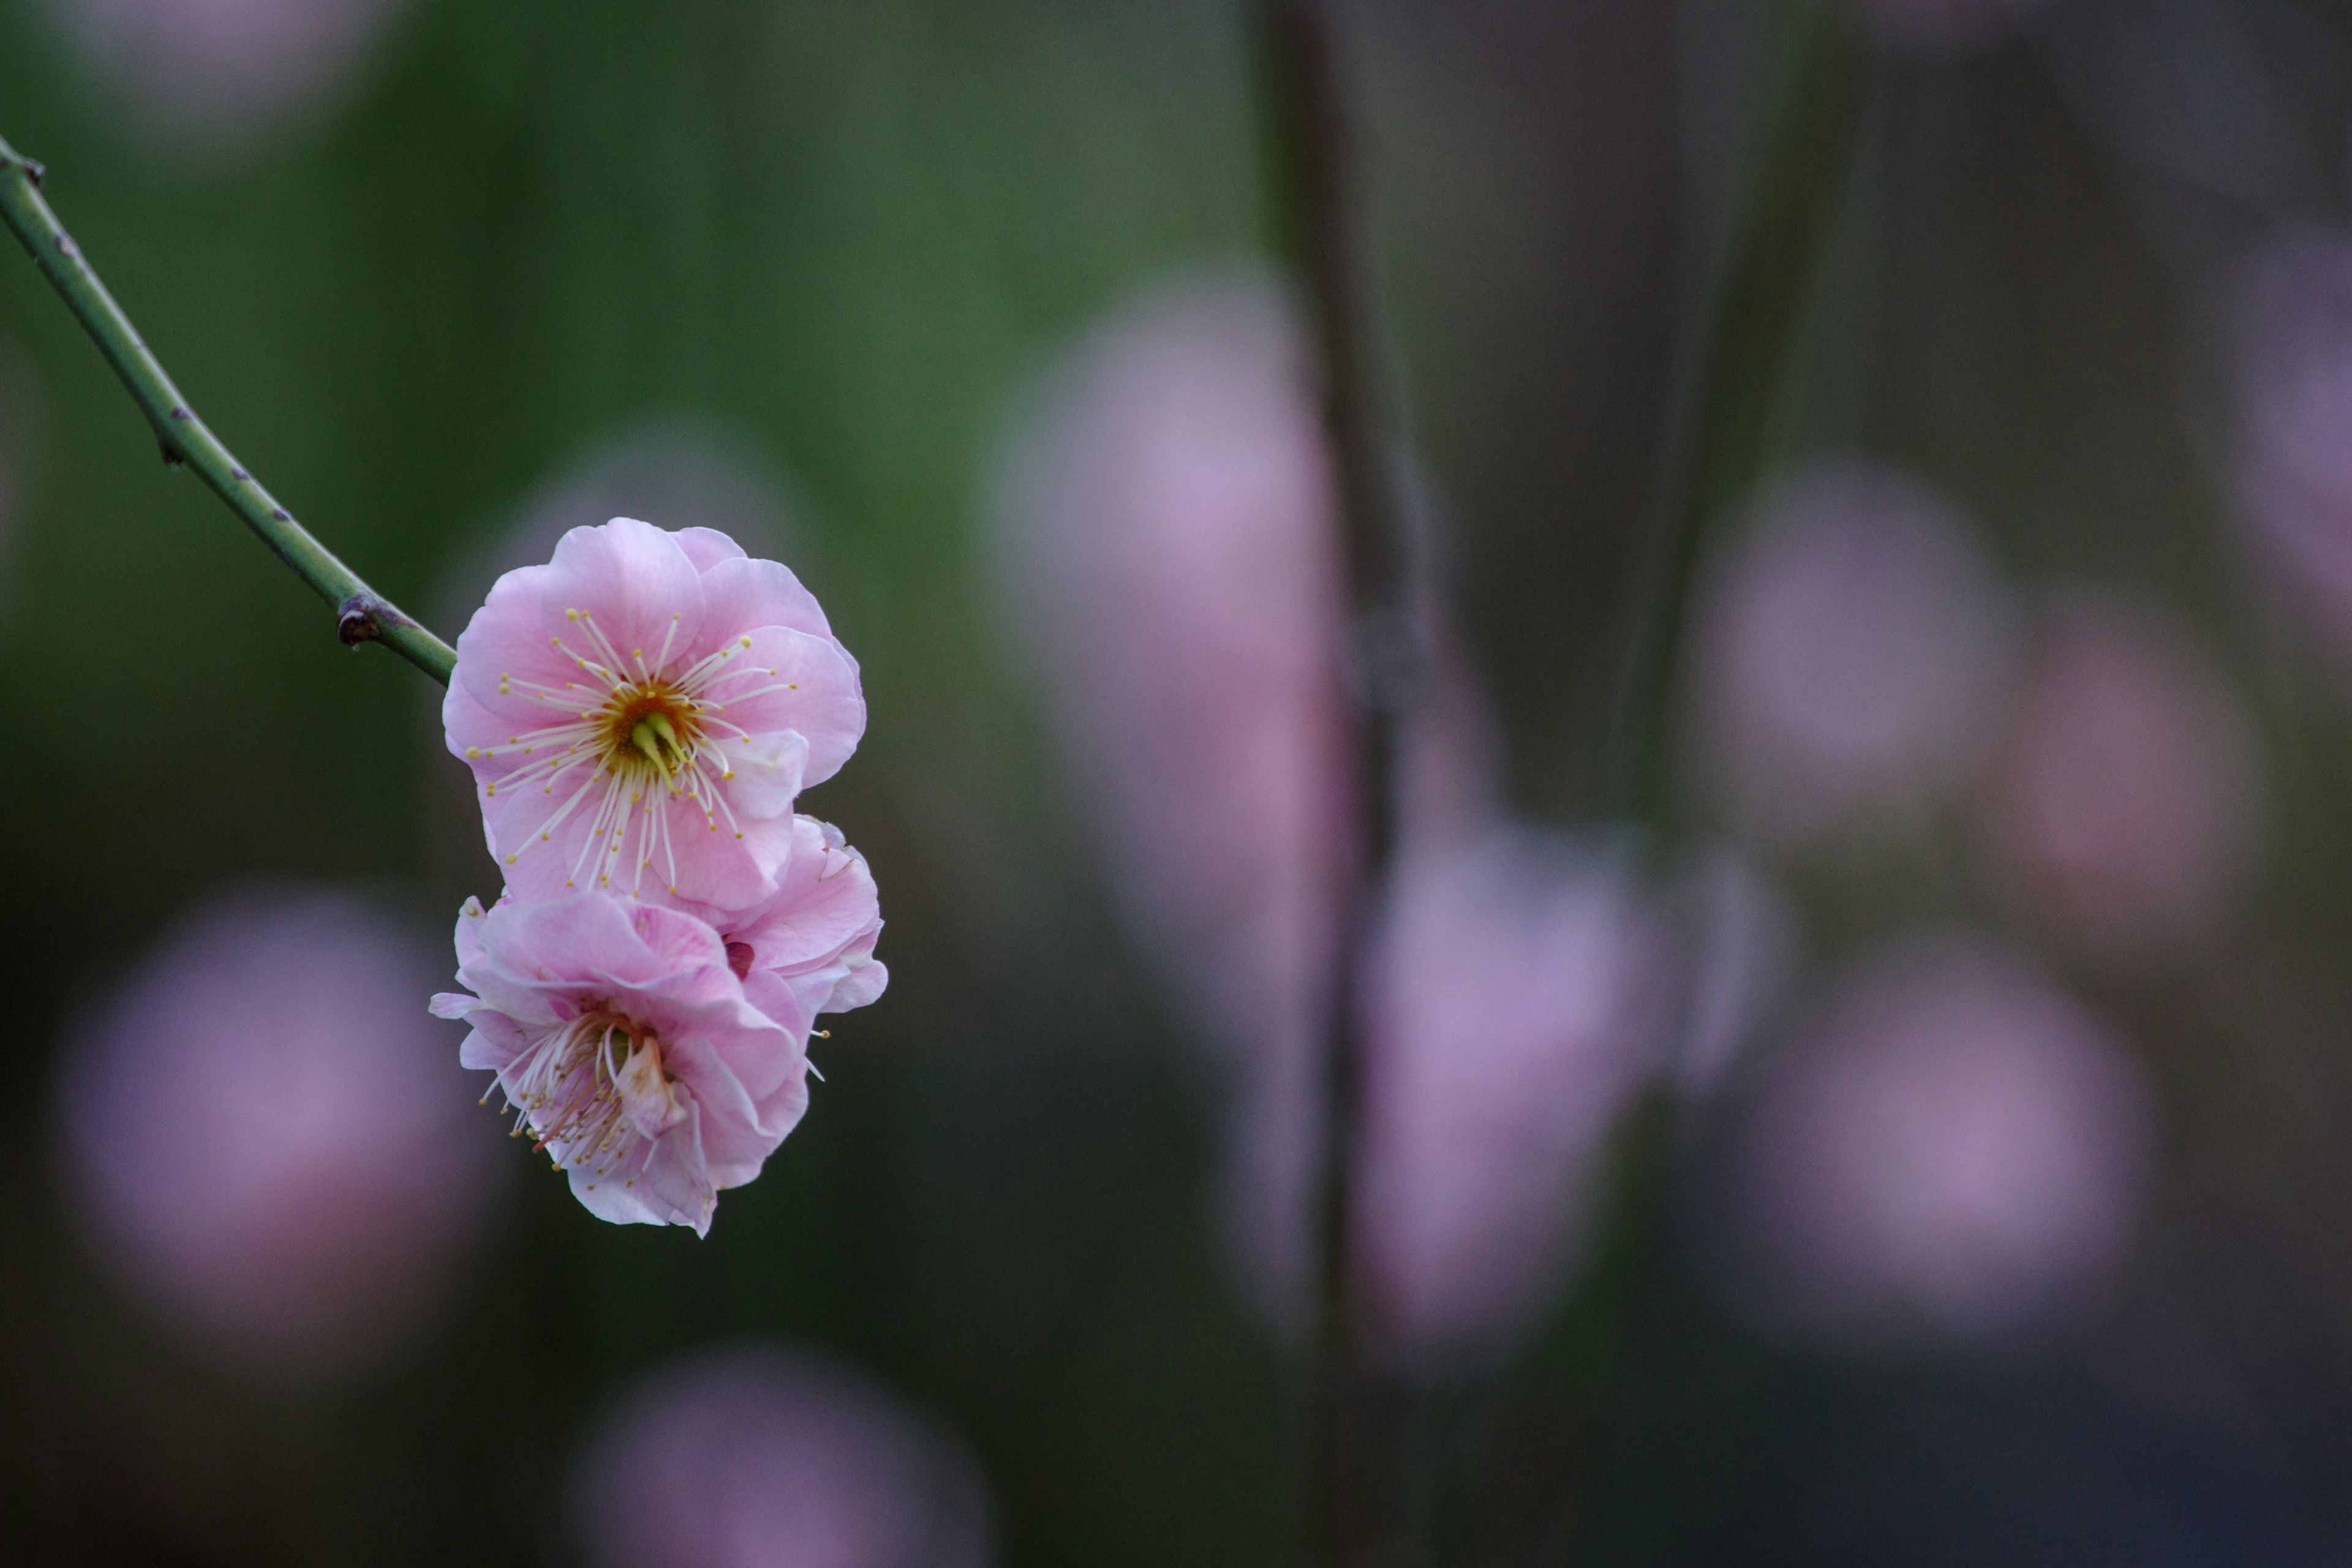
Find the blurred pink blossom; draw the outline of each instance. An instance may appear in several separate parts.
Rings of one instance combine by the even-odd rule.
[[[1817,464],[1769,495],[1750,530],[1715,565],[1703,589],[1696,631],[1693,712],[1706,780],[1733,826],[1771,846],[1811,844],[1836,831],[1909,820],[1953,795],[1969,781],[1997,726],[2013,666],[2013,609],[1957,512],[1933,494],[1895,471],[1848,460]]]
[[[2126,959],[2179,952],[2213,930],[2249,876],[2261,816],[2257,754],[2250,727],[2209,658],[2183,628],[2152,611],[2083,595],[2057,605],[2040,631],[2019,714],[1989,794],[1986,828],[1997,863],[2023,903],[2055,936],[2094,957]]]
[[[1227,1182],[1230,1223],[1254,1292],[1276,1317],[1292,1317],[1305,1263],[1306,1179],[1321,1132],[1317,1087],[1339,889],[1354,844],[1333,501],[1305,350],[1283,297],[1254,275],[1179,280],[1113,312],[1052,374],[1016,440],[994,516],[1007,603],[1034,658],[1082,806],[1091,812],[1127,917],[1195,1023],[1233,1062],[1238,1094]],[[1363,1247],[1400,1355],[1436,1359],[1501,1338],[1536,1310],[1571,1253],[1581,1184],[1643,1058],[1648,929],[1631,892],[1591,857],[1536,837],[1496,831],[1484,699],[1432,612],[1440,674],[1406,741],[1406,849],[1384,952],[1365,982],[1376,1034]]]
[[[110,997],[69,1033],[58,1070],[55,1107],[61,1172],[70,1203],[103,1257],[161,1310],[235,1362],[294,1375],[329,1375],[373,1358],[420,1326],[444,1300],[488,1205],[496,1146],[446,1054],[452,1041],[417,1006],[433,973],[427,952],[412,932],[353,894],[272,887],[220,895],[185,916]]]
[[[2152,1096],[2134,1059],[2090,1014],[2012,956],[1961,937],[1899,942],[1862,960],[1775,1065],[1750,1128],[1735,1196],[1740,1303],[1768,1325],[1864,1338],[1924,1331],[1972,1339],[2030,1321],[2093,1284],[2117,1262],[2128,1240],[2151,1153]]]
[[[1497,1349],[1539,1310],[1574,1258],[1598,1156],[1660,1043],[1669,977],[1663,932],[1625,876],[1598,852],[1554,835],[1498,827],[1470,844],[1417,851],[1402,862],[1363,982],[1369,1026],[1367,1111],[1356,1176],[1360,1265],[1385,1350],[1402,1364],[1433,1372]],[[1249,1086],[1227,1195],[1255,1294],[1277,1321],[1298,1321],[1309,1251],[1307,1181],[1321,1122],[1310,1054],[1265,1063]]]
[[[1084,808],[1092,814],[1127,915],[1216,1043],[1229,1050],[1305,1049],[1318,1029],[1334,900],[1352,837],[1339,634],[1341,598],[1329,478],[1312,401],[1307,354],[1282,295],[1255,274],[1180,279],[1113,311],[1055,367],[1016,438],[994,514],[1002,573]]]
[[[806,1037],[754,1007],[719,932],[685,912],[597,893],[581,893],[542,904],[502,902],[488,911],[469,899],[456,923],[460,992],[435,995],[432,1012],[469,1024],[460,1059],[466,1068],[495,1071],[499,1088],[592,1214],[615,1223],[681,1224],[707,1235],[719,1190],[748,1184],[800,1120],[808,1106]]]
[[[763,1348],[735,1348],[700,1354],[661,1367],[629,1389],[604,1417],[573,1468],[570,1505],[575,1533],[596,1568],[984,1568],[992,1557],[986,1488],[975,1464],[954,1437],[849,1369],[809,1354]]]
[[[503,574],[457,641],[457,663],[443,709],[448,750],[467,762],[481,787],[486,832],[514,894],[527,900],[556,899],[575,886],[741,910],[769,896],[792,847],[794,796],[838,771],[862,737],[866,715],[856,664],[832,633],[812,594],[780,563],[751,559],[727,536],[698,527],[673,532],[628,518],[566,533],[550,563]]]
[[[2309,626],[2343,670],[2352,674],[2352,238],[2300,229],[2279,237],[2248,268],[2237,302],[2234,352],[2238,408],[2234,496],[2272,590]]]
[[[1626,877],[1586,848],[1528,830],[1496,830],[1475,845],[1415,855],[1399,868],[1387,923],[1369,959],[1370,1087],[1357,1192],[1365,1269],[1392,1345],[1408,1359],[1438,1360],[1504,1342],[1540,1310],[1574,1253],[1593,1178],[1614,1121],[1653,1060],[1666,1007],[1664,936]]]
[[[354,75],[371,46],[400,7],[400,0],[49,0],[51,9],[131,109],[180,147],[226,144],[320,102]]]

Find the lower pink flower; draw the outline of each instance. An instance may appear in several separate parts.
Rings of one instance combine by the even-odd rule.
[[[719,1190],[749,1183],[807,1108],[805,1038],[751,1005],[719,932],[692,915],[593,893],[541,904],[503,903],[487,911],[469,900],[457,925],[459,982],[472,992],[436,995],[432,1011],[472,1026],[460,1055],[465,1067],[495,1070],[499,1088],[532,1133],[592,1214],[616,1223],[684,1224],[707,1234]]]

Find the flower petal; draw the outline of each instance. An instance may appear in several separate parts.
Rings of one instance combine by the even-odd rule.
[[[726,561],[745,559],[745,551],[731,537],[718,530],[697,526],[669,531],[698,572],[706,574],[715,566]]]
[[[542,616],[542,589],[550,568],[533,565],[501,575],[458,639],[457,666],[443,712],[452,751],[462,756],[467,744],[492,744],[489,739],[461,741],[455,727],[460,687],[482,709],[496,716],[488,722],[490,731],[535,727],[562,718],[562,711],[547,704],[544,689],[559,691],[583,678],[573,660],[551,642]]]
[[[714,642],[767,626],[781,626],[828,638],[832,630],[817,600],[787,566],[771,560],[739,558],[704,568],[702,581],[706,607],[705,636]]]
[[[630,680],[683,661],[700,635],[704,614],[699,574],[672,534],[635,519],[616,518],[600,527],[572,529],[559,542],[541,588],[541,636],[561,639],[562,647]]]
[[[793,731],[806,739],[809,748],[806,785],[813,785],[833,775],[855,751],[865,729],[866,712],[856,663],[836,641],[784,627],[772,626],[746,634],[751,642],[741,661],[711,692],[727,721],[755,736]]]

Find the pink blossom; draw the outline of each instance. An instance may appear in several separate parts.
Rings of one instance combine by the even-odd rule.
[[[987,1493],[976,1464],[953,1436],[848,1367],[810,1353],[755,1345],[702,1352],[660,1367],[626,1391],[604,1417],[573,1468],[571,1513],[588,1561],[601,1568],[983,1568],[990,1559]]]
[[[882,926],[875,881],[862,854],[847,846],[839,829],[804,815],[796,819],[794,844],[774,895],[746,911],[710,911],[705,917],[720,936],[730,964],[743,982],[746,996],[771,1018],[804,1038],[819,1015],[862,1007],[880,997],[887,983],[887,969],[873,956]]]
[[[536,901],[590,888],[740,910],[769,896],[792,848],[794,796],[834,773],[855,749],[866,721],[856,664],[832,635],[814,599],[785,566],[749,558],[727,537],[704,528],[669,532],[632,519],[567,532],[549,564],[506,573],[461,637],[444,713],[449,750],[467,761],[482,788],[486,833],[515,897]]]
[[[1996,863],[2021,904],[2053,936],[2092,957],[2120,961],[2178,952],[2213,931],[2249,876],[2259,827],[2259,770],[2252,730],[2209,658],[2184,629],[2153,611],[2081,595],[2054,608],[2041,631],[2018,717],[1988,794],[1985,829]]]
[[[2116,1263],[2127,1241],[2148,1163],[2152,1099],[2139,1068],[2096,1018],[2012,956],[1961,938],[1901,942],[1864,959],[1775,1066],[1754,1119],[1735,1203],[1747,1272],[1739,1283],[1742,1304],[1768,1324],[1818,1333],[1876,1336],[1921,1331],[1972,1338],[2025,1323],[2080,1294]]]
[[[421,1326],[442,1302],[490,1203],[495,1147],[446,1064],[444,1031],[415,1008],[432,971],[428,949],[372,901],[341,892],[259,888],[215,897],[183,919],[110,997],[68,1034],[58,1071],[56,1110],[66,1192],[104,1258],[176,1322],[229,1358],[280,1375],[329,1375],[371,1360]]]
[[[456,926],[459,982],[474,993],[436,994],[432,1010],[472,1026],[460,1055],[463,1066],[496,1071],[499,1088],[593,1214],[617,1223],[688,1224],[707,1234],[719,1190],[749,1183],[799,1120],[808,1102],[804,1038],[751,1005],[719,933],[688,913],[583,892],[541,905],[502,902],[487,912],[469,900]]]
[[[174,149],[184,149],[193,134],[198,144],[229,142],[329,96],[352,75],[385,24],[401,9],[398,0],[51,0],[51,6],[139,115],[171,133]]]
[[[2248,270],[2238,301],[2235,346],[2239,423],[2233,490],[2257,555],[2277,596],[2309,626],[2343,670],[2352,673],[2352,240],[2339,235],[2297,230],[2274,240]]]
[[[1523,1325],[1542,1305],[1576,1248],[1595,1169],[1615,1121],[1650,1064],[1664,1018],[1664,942],[1629,880],[1591,852],[1532,831],[1498,830],[1473,847],[1413,858],[1399,868],[1385,931],[1369,956],[1370,1082],[1359,1187],[1365,1267],[1396,1342],[1421,1354],[1495,1342]]]
[[[1664,936],[1624,877],[1601,856],[1567,840],[1523,829],[1496,829],[1465,845],[1414,852],[1402,863],[1363,982],[1369,1030],[1367,1111],[1357,1172],[1359,1253],[1384,1349],[1405,1363],[1434,1368],[1503,1343],[1539,1309],[1576,1254],[1595,1165],[1615,1120],[1652,1062],[1664,1021]],[[1320,1129],[1311,1053],[1260,1063],[1244,1114],[1230,1198],[1256,1292],[1277,1315],[1294,1318],[1307,1256],[1307,1176]]]
[[[1236,1054],[1315,1037],[1335,899],[1351,837],[1340,628],[1341,599],[1328,468],[1315,416],[1307,355],[1284,298],[1260,276],[1180,279],[1112,311],[1057,366],[1016,439],[994,512],[1008,605],[1015,607],[1084,810],[1093,816],[1126,916],[1213,1042]]]
[[[1226,1188],[1229,1226],[1250,1288],[1273,1316],[1292,1317],[1305,1263],[1306,1179],[1322,1131],[1317,1083],[1340,892],[1355,845],[1336,521],[1308,357],[1285,299],[1262,279],[1244,275],[1173,281],[1111,312],[1058,365],[1018,436],[995,511],[1005,582],[1084,810],[1091,814],[1125,915],[1196,1026],[1232,1063],[1238,1093]],[[1440,1359],[1508,1335],[1570,1261],[1589,1163],[1642,1059],[1644,921],[1606,869],[1538,837],[1497,832],[1484,700],[1433,611],[1440,678],[1406,739],[1407,866],[1393,918],[1412,932],[1366,982],[1377,1038],[1364,1258],[1391,1304],[1392,1350]]]
[[[1837,833],[1908,821],[1953,797],[1971,778],[1997,729],[2013,661],[2011,605],[1955,510],[1900,472],[1850,461],[1818,463],[1768,497],[1753,527],[1715,566],[1705,587],[1696,630],[1694,714],[1707,781],[1734,827],[1776,847],[1808,846]]]

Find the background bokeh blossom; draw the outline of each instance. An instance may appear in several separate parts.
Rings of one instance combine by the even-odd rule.
[[[1769,846],[1803,846],[1836,833],[1912,824],[1964,788],[1998,724],[2013,661],[2014,612],[1956,509],[1905,474],[1849,459],[1811,467],[1773,491],[1715,570],[1704,592],[1692,665],[1693,703],[1707,784],[1731,824]]]
[[[362,67],[371,46],[401,8],[399,0],[48,0],[56,24],[80,47],[90,73],[101,79],[123,117],[164,147],[221,153],[334,94]]]
[[[1799,1028],[1764,1084],[1741,1163],[1726,1186],[1739,1298],[1769,1321],[1789,1328],[1869,1339],[1919,1332],[1972,1338],[1997,1333],[2065,1304],[2104,1280],[2127,1245],[2153,1149],[2150,1094],[2126,1050],[2084,1006],[2049,986],[2015,956],[1947,936],[1897,943],[1859,961]]]
[[[2115,963],[2174,959],[2216,935],[2251,877],[2263,816],[2262,771],[2249,721],[2194,635],[2151,608],[2077,595],[2051,605],[2036,633],[2024,689],[1988,795],[1986,830],[2001,873],[2032,917],[2074,952]]]
[[[423,999],[447,984],[450,912],[501,890],[430,684],[330,624],[151,438],[33,268],[0,267],[0,662],[16,765],[0,771],[12,912],[0,958],[0,1562],[74,1568],[642,1561],[707,1545],[806,1557],[813,1520],[854,1552],[916,1554],[855,1499],[942,1497],[938,1561],[1252,1568],[1292,1560],[1304,1209],[1334,887],[1353,834],[1330,496],[1300,304],[1281,274],[1246,7],[1021,0],[0,0],[0,133],[47,166],[45,190],[199,411],[369,581],[453,637],[505,573],[616,515],[720,531],[798,574],[858,662],[871,721],[853,764],[793,804],[872,864],[887,906],[887,991],[816,1025],[817,1104],[708,1237],[597,1224],[509,1142]],[[1796,0],[1365,0],[1331,5],[1358,116],[1367,300],[1437,669],[1408,747],[1409,833],[1366,1003],[1381,1034],[1363,1241],[1390,1315],[1379,1358],[1433,1564],[2337,1563],[2352,1546],[2352,19],[2317,0],[1826,0],[1864,51],[1866,103],[1760,439],[1769,474],[1704,518],[1658,825],[1623,821],[1616,703],[1645,563],[1677,503],[1724,244],[1774,206],[1759,147]],[[847,948],[779,983],[872,989]],[[617,1453],[675,1494],[591,1479]]]
[[[2235,495],[2263,585],[2303,618],[2305,633],[2341,667],[2352,647],[2352,460],[2347,459],[2344,435],[2352,426],[2352,239],[2306,226],[2273,236],[2245,265],[2234,301]]]
[[[465,1084],[444,1070],[457,1031],[421,1015],[415,988],[437,972],[427,938],[361,891],[267,885],[222,892],[191,910],[76,1026],[59,1067],[55,1107],[59,1180],[91,1244],[130,1289],[207,1350],[285,1375],[330,1375],[383,1355],[444,1308],[496,1192],[498,1147]]]
[[[740,1344],[656,1367],[619,1395],[575,1461],[570,1486],[572,1527],[590,1563],[611,1568],[986,1568],[992,1560],[987,1488],[971,1457],[950,1434],[851,1368],[808,1351]]]

